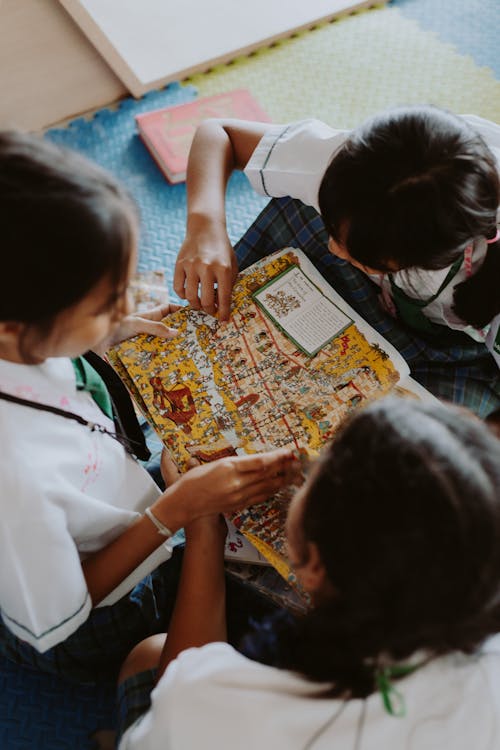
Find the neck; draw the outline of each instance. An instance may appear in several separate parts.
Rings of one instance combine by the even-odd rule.
[[[14,363],[29,365],[41,364],[44,360],[35,358],[32,359],[24,357],[20,349],[19,341],[4,341],[0,340],[0,359]]]

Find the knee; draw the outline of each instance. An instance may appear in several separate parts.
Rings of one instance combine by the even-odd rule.
[[[161,654],[166,638],[166,634],[156,634],[145,639],[135,646],[126,658],[123,664],[117,681],[120,683],[132,676],[149,669],[154,669],[158,666]]]

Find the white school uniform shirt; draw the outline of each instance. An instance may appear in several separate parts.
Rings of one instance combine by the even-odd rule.
[[[244,171],[254,189],[261,194],[271,197],[293,197],[314,208],[319,212],[318,195],[321,182],[327,167],[349,136],[349,131],[334,129],[319,120],[304,120],[284,125],[273,125],[259,142]],[[457,330],[463,331],[476,341],[483,342],[492,350],[488,336],[489,326],[478,330],[464,323],[453,311],[453,288],[476,272],[482,264],[487,248],[486,239],[480,238],[474,244],[471,257],[466,258],[452,282],[448,284],[439,296],[422,310],[423,314],[433,322]],[[436,294],[448,273],[450,266],[436,271],[429,271],[415,268],[394,273],[392,277],[397,286],[410,297],[425,300]],[[481,134],[495,157],[500,174],[500,125],[473,115],[462,116],[473,129]],[[392,302],[391,285],[388,275],[374,274],[369,277],[381,287],[381,299],[387,310],[395,316],[395,308]],[[500,207],[496,219],[500,225]],[[498,326],[499,316],[493,320]]]
[[[17,636],[42,652],[66,639],[88,618],[92,605],[81,567],[81,559],[105,546],[128,527],[146,507],[157,499],[160,490],[147,473],[114,438],[91,430],[67,418],[0,400],[0,612],[5,625]],[[74,370],[70,359],[53,357],[38,365],[24,365],[0,360],[0,391],[74,412],[113,431],[115,426],[102,412],[87,391],[77,391]],[[131,589],[142,577],[171,554],[168,548],[162,547],[154,554],[102,603],[111,604]]]
[[[353,750],[358,747],[367,750],[491,750],[500,746],[500,639],[497,635],[486,644],[479,656],[452,654],[435,660],[394,684],[405,700],[406,716],[400,718],[387,714],[378,691],[364,700],[356,699],[345,701],[315,697],[323,688],[291,672],[251,661],[227,644],[217,643],[184,651],[169,666],[153,692],[151,709],[128,728],[119,744],[119,750],[191,750],[198,747],[246,750],[269,748],[276,750]]]

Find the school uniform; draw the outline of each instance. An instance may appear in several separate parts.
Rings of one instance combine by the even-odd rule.
[[[151,616],[153,633],[166,626],[156,613],[169,591],[161,591],[161,574],[153,580],[150,575],[171,557],[171,550],[165,543],[96,608],[92,607],[81,565],[84,558],[107,545],[141,515],[145,508],[157,499],[160,491],[144,468],[112,437],[57,414],[0,399],[0,489],[0,605],[2,625],[0,629],[0,652],[15,660],[82,679],[92,678],[92,666],[86,673],[85,660],[97,667],[117,650],[116,665],[138,637],[144,637],[146,620]],[[0,360],[0,392],[74,413],[114,433],[117,427],[107,414],[104,400],[99,407],[92,390],[82,389],[81,378],[92,373],[96,383],[100,377],[80,362],[80,369],[67,358],[51,358],[39,365],[26,365]],[[69,643],[73,653],[66,668],[57,648],[64,642]],[[141,598],[147,611],[139,612],[137,628],[128,606],[141,610]],[[123,604],[129,620],[121,623],[118,613]],[[92,629],[92,619],[100,622],[101,638]],[[135,589],[135,602],[130,605],[126,600]],[[106,620],[117,620],[112,628]]]
[[[182,561],[183,546],[161,545],[96,607],[92,607],[81,565],[86,556],[104,547],[125,530],[158,497],[160,490],[145,470],[117,439],[67,417],[69,412],[119,436],[139,458],[148,458],[126,389],[111,368],[90,352],[75,361],[63,358],[51,358],[39,365],[23,365],[0,360],[0,549],[0,654],[17,663],[83,683],[115,679],[124,659],[137,643],[149,635],[166,631],[174,605]],[[275,611],[275,604],[248,585],[226,577],[228,638],[237,645],[252,616],[263,617]],[[5,396],[28,401],[30,405],[5,400]],[[47,407],[64,413],[46,412]]]
[[[273,199],[235,247],[241,268],[245,267],[275,250],[287,245],[298,246],[308,254],[325,277],[363,317],[398,348],[410,364],[414,377],[438,396],[467,405],[483,416],[500,405],[500,375],[491,354],[493,347],[488,336],[490,326],[480,331],[463,323],[453,311],[453,289],[481,266],[487,249],[486,240],[481,238],[468,248],[459,262],[437,272],[412,269],[390,274],[369,276],[329,253],[327,246],[328,237],[319,213],[318,192],[326,168],[349,136],[349,131],[333,129],[318,120],[308,120],[286,125],[272,125],[253,153],[244,171],[256,191]],[[483,136],[500,164],[500,126],[473,116],[464,117]]]
[[[318,697],[323,686],[308,681],[296,674],[250,660],[225,643],[214,643],[182,652],[169,666],[151,695],[151,708],[139,710],[141,685],[152,673],[143,673],[126,681],[119,690],[122,738],[118,750],[138,750],[146,747],[150,750],[186,750],[198,747],[223,748],[236,747],[240,750],[271,747],[275,750],[318,750],[362,748],[366,750],[441,750],[448,747],[458,750],[486,750],[499,745],[500,739],[497,717],[500,711],[500,637],[495,637],[486,644],[479,654],[470,656],[454,653],[431,661],[393,684],[404,702],[405,716],[388,714],[379,691],[365,699],[341,700]],[[401,709],[401,701],[392,700]]]

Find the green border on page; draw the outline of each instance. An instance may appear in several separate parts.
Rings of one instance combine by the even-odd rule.
[[[306,349],[295,339],[289,333],[259,300],[256,296],[268,287],[274,285],[276,281],[293,270],[297,268],[313,287],[315,287],[328,303],[341,312],[344,316],[348,317],[344,311],[330,299],[322,290],[302,269],[299,264],[294,263],[260,287],[251,294],[251,299],[273,323],[277,329],[281,331],[296,347],[308,357],[312,358],[333,340],[339,336],[348,328],[354,324],[354,320],[349,317],[349,322],[335,333],[312,352]]]

